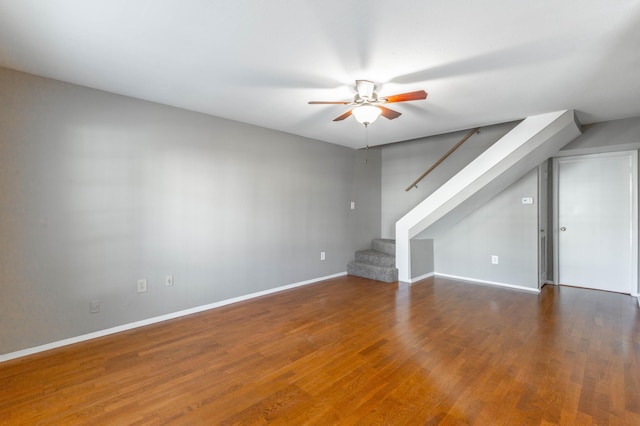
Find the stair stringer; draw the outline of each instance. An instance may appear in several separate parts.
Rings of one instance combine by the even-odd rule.
[[[411,264],[410,239],[426,230],[432,236],[439,230],[454,223],[491,199],[581,134],[573,109],[528,117],[430,195],[396,223],[396,265],[399,281],[411,282]]]

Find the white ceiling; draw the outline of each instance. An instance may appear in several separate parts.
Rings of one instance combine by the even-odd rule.
[[[341,105],[307,105],[308,100],[352,100],[355,79],[375,80],[380,96],[425,89],[429,94],[428,100],[388,105],[403,115],[392,121],[381,118],[368,128],[369,145],[376,145],[524,118],[531,115],[563,109],[577,109],[579,120],[586,123],[640,115],[640,0],[548,0],[526,1],[500,0],[421,0],[417,1],[361,0],[91,0],[0,0],[0,66],[317,139],[356,148],[365,145],[366,131],[351,117],[339,123],[331,120],[349,109]]]

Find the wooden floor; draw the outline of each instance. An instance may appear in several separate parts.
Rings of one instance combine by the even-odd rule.
[[[523,424],[612,425],[640,425],[640,312],[636,300],[625,295],[566,287],[544,286],[541,295],[433,278],[413,285],[386,284],[355,277],[343,277],[0,364],[0,424],[207,424],[363,424],[519,425]]]

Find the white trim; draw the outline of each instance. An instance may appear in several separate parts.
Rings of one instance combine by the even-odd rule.
[[[447,274],[444,274],[436,272],[434,276],[439,277],[448,278],[458,280],[490,285],[525,291],[538,294],[542,291],[537,288],[526,287],[518,285],[499,282],[484,280]]]
[[[630,285],[629,294],[632,296],[638,296],[640,292],[640,281],[638,275],[638,179],[638,150],[629,150],[623,151],[614,150],[610,151],[601,151],[591,154],[563,156],[552,159],[553,187],[553,209],[552,213],[553,221],[553,279],[554,283],[559,283],[559,231],[558,227],[559,215],[559,161],[584,158],[599,158],[621,155],[629,155],[632,163],[631,178],[631,195],[630,193],[632,207],[631,218],[631,255]],[[623,146],[631,145],[635,146],[637,144],[628,144]]]
[[[549,162],[545,161],[536,168],[537,176],[538,212],[537,218],[538,226],[537,246],[538,274],[538,288],[540,289],[546,284],[549,272],[549,255],[548,251],[549,241],[549,234],[548,230],[549,226],[548,219],[549,197],[548,185],[549,179]],[[544,265],[544,274],[542,271]],[[542,243],[544,240],[544,246]]]
[[[410,239],[414,237],[466,202],[475,194],[483,191],[487,195],[510,182],[505,179],[515,179],[518,170],[529,170],[552,155],[569,142],[582,134],[577,126],[573,109],[554,112],[527,117],[515,127],[398,220],[395,225],[396,251],[396,265],[399,281],[410,282],[411,260]]]
[[[411,278],[408,282],[411,284],[412,284],[419,281],[435,276],[435,272],[431,272],[420,276]]]
[[[638,166],[638,150],[633,151],[630,151],[632,163],[631,190],[631,199],[632,207],[631,230],[632,234],[631,243],[631,254],[632,264],[630,273],[631,287],[631,296],[638,296],[640,292],[640,283],[638,280],[638,228],[638,175],[639,171]]]
[[[568,157],[572,156],[589,155],[607,153],[636,150],[640,150],[640,142],[635,143],[631,143],[616,145],[600,146],[596,147],[582,148],[577,149],[561,150],[557,153],[553,155],[553,158]]]
[[[558,205],[559,201],[559,162],[558,158],[553,158],[552,161],[552,227],[553,227],[552,231],[547,233],[547,235],[552,237],[553,263],[553,280],[556,285],[559,283],[559,254],[558,231],[559,209]]]
[[[0,363],[14,359],[61,347],[109,335],[157,323],[205,311],[258,297],[294,288],[338,277],[347,275],[347,271],[278,287],[212,303],[171,313],[126,324],[90,333],[53,342],[38,346],[0,355]]]

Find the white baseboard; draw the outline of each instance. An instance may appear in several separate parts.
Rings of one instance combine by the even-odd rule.
[[[437,277],[440,277],[453,279],[470,282],[490,285],[494,286],[498,286],[508,288],[525,291],[538,294],[540,293],[540,290],[536,288],[531,288],[518,285],[492,281],[482,280],[472,278],[439,273],[435,271],[434,275]]]
[[[145,326],[201,312],[262,296],[298,287],[338,277],[347,275],[347,271],[339,273],[274,288],[241,296],[209,304],[183,310],[110,328],[38,346],[0,355],[0,363],[14,359],[61,347],[97,338]]]
[[[433,272],[431,272],[414,278],[411,278],[409,281],[410,284],[423,280],[430,277],[432,277],[436,274]]]

